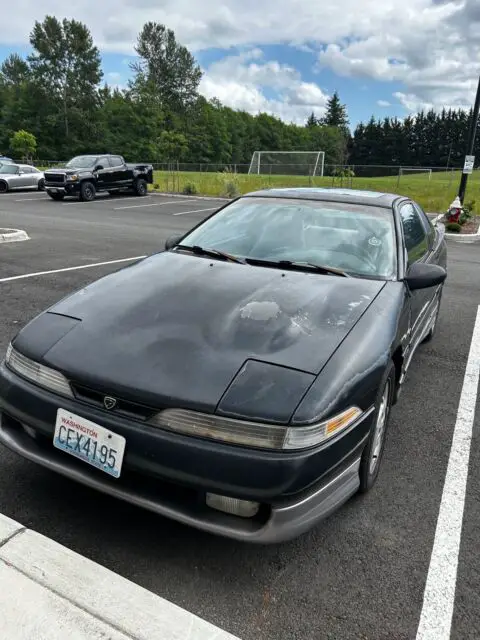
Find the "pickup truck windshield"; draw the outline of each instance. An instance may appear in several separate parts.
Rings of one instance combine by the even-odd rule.
[[[89,168],[94,167],[98,156],[79,156],[75,157],[66,164],[66,167],[71,168]]]

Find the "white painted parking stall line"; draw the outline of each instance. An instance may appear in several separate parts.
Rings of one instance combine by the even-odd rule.
[[[72,201],[68,202],[63,202],[62,206],[79,205],[90,206],[88,205],[97,204],[110,203],[118,201],[130,200],[133,199],[138,200],[139,196],[117,197],[104,196],[97,199],[91,202],[86,202],[79,200]],[[151,198],[152,196],[148,195],[142,197],[146,198]]]
[[[424,594],[422,610],[416,640],[448,640],[450,636],[454,605],[459,553],[460,547],[472,435],[480,372],[480,305],[477,312],[458,410],[436,529],[434,542]]]
[[[124,207],[117,207],[113,209],[115,210],[120,210],[138,208],[157,206],[156,207],[162,206],[171,205],[171,206],[184,203],[189,202],[189,200],[184,200],[186,201],[169,202],[171,201],[166,202],[145,204],[143,205],[132,205]]]
[[[38,197],[38,196],[36,197],[17,199],[13,201],[16,202],[20,202],[33,201],[37,201],[41,200],[44,201],[48,198],[44,196],[42,197]]]
[[[193,210],[183,212],[179,212],[172,214],[175,216],[185,215],[193,213],[196,213],[204,211],[212,211],[218,209],[218,207],[213,207],[211,208],[205,208],[201,209]]]
[[[0,283],[8,282],[18,280],[40,276],[79,270],[110,265],[139,260],[148,257],[144,255],[139,256],[108,261],[97,263],[64,268],[46,271],[25,274],[3,278],[0,279]]]

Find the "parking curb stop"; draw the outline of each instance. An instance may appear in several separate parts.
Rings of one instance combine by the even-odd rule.
[[[18,229],[0,228],[0,243],[15,242],[29,240],[29,237],[26,231]]]
[[[0,514],[0,631],[0,637],[24,640],[45,635],[47,628],[53,640],[70,636],[84,640],[108,637],[114,640],[149,640],[156,638],[167,640],[237,640],[240,639],[87,558],[36,532]]]

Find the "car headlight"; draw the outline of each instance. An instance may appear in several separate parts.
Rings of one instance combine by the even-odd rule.
[[[67,176],[67,180],[73,181],[77,181],[78,179],[78,175],[74,174]]]
[[[20,376],[42,387],[65,396],[74,397],[74,395],[67,379],[59,372],[38,363],[28,358],[14,349],[10,343],[7,351],[5,361],[7,366]]]
[[[357,407],[352,407],[329,419],[308,425],[296,426],[282,426],[236,419],[179,409],[168,409],[157,414],[150,420],[150,424],[178,433],[203,437],[230,443],[276,450],[293,450],[304,449],[321,444],[336,436],[363,417],[363,411]]]

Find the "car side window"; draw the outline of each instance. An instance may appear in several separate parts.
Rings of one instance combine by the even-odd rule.
[[[434,227],[432,223],[422,208],[418,203],[415,203],[415,208],[419,215],[424,225],[427,230],[427,232],[429,247],[432,248],[434,244],[435,238],[435,231]]]
[[[400,209],[400,213],[403,229],[405,245],[408,255],[408,263],[411,264],[422,259],[428,250],[428,240],[426,231],[417,211],[411,203],[405,203]]]
[[[104,157],[102,157],[97,160],[97,166],[100,165],[105,169],[109,168],[109,163],[108,158]]]
[[[110,159],[110,163],[112,167],[119,167],[123,165],[123,161],[122,161],[121,157],[117,156],[111,156]]]

